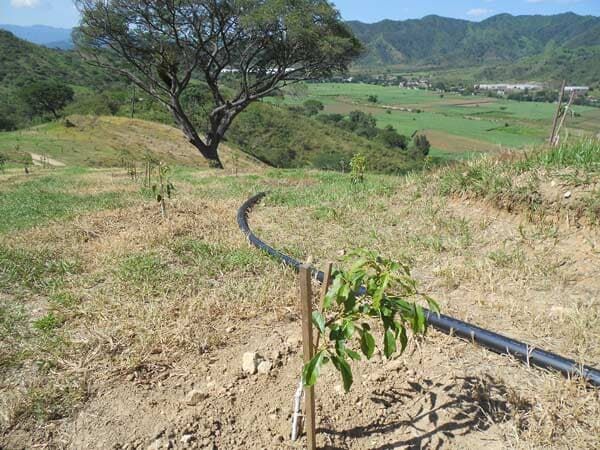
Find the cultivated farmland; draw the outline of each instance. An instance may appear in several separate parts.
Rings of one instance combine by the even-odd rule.
[[[432,143],[432,155],[453,159],[468,157],[474,154],[492,152],[508,148],[521,149],[540,143],[548,137],[556,105],[548,103],[535,103],[521,102],[477,96],[464,96],[452,93],[441,94],[423,90],[352,83],[309,83],[307,92],[298,97],[288,96],[284,101],[288,104],[299,104],[309,98],[317,99],[325,104],[325,112],[346,114],[354,110],[360,110],[373,114],[381,127],[391,125],[401,133],[409,136],[416,132],[426,134]],[[597,133],[600,128],[600,108],[576,106],[572,109],[576,115],[567,121],[568,132],[576,135]],[[377,96],[378,103],[368,102],[368,96]]]

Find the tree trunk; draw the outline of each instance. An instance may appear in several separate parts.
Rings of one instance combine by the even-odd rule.
[[[205,143],[199,136],[195,128],[183,110],[178,100],[175,99],[173,103],[170,107],[172,113],[176,121],[179,125],[189,142],[195,147],[196,147],[203,157],[207,159],[210,167],[212,168],[223,169],[224,167],[220,159],[218,152],[218,146],[220,142],[220,136],[216,135]]]

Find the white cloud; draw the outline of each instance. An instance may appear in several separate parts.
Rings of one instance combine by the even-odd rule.
[[[468,11],[466,12],[467,16],[478,18],[490,15],[494,12],[493,10],[485,8],[475,8]]]
[[[40,5],[40,0],[11,0],[11,5],[16,8],[34,8]]]

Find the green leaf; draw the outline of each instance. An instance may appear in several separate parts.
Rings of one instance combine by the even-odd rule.
[[[318,311],[313,311],[312,316],[312,322],[314,326],[318,329],[321,334],[325,334],[325,319],[323,315]]]
[[[359,361],[362,359],[360,355],[360,354],[355,351],[350,349],[346,349],[346,352],[347,354],[352,360]]]
[[[423,334],[426,330],[426,321],[423,309],[421,306],[417,305],[416,307],[416,311],[418,327],[418,332]]]
[[[401,354],[402,352],[403,354],[406,349],[408,342],[408,338],[405,326],[401,326],[400,331],[400,335],[399,335],[401,346]]]
[[[345,357],[346,353],[346,351],[345,340],[338,340],[336,341],[335,342],[335,347],[337,355],[341,357]]]
[[[348,340],[350,340],[354,334],[355,329],[354,325],[352,321],[346,320],[343,324],[342,331],[344,335],[344,337]]]
[[[385,333],[384,338],[384,352],[385,356],[389,359],[396,351],[396,342],[394,334],[391,330],[387,330]]]
[[[336,276],[325,297],[324,306],[324,311],[328,310],[331,306],[334,300],[337,300],[341,288],[343,283],[343,279],[341,275]]]
[[[313,357],[309,363],[304,366],[302,377],[305,386],[314,386],[316,383],[319,376],[321,367],[323,363],[324,356],[324,352],[320,351]]]
[[[438,303],[432,298],[428,296],[424,295],[425,300],[426,300],[431,311],[439,315],[440,313],[440,308]]]
[[[375,308],[379,308],[382,299],[389,284],[390,279],[390,275],[389,273],[385,273],[382,277],[382,281],[381,283],[377,288],[373,296],[373,304]]]
[[[371,333],[367,330],[363,330],[361,338],[361,349],[364,355],[369,359],[371,359],[374,353],[375,349],[375,340]]]
[[[353,378],[350,366],[345,360],[337,356],[332,356],[331,358],[333,363],[337,370],[341,373],[343,381],[345,391],[348,393],[353,383]]]

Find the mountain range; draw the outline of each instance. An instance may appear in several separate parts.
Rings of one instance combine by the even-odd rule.
[[[540,55],[549,50],[560,48],[574,49],[600,45],[600,17],[582,16],[570,13],[551,16],[514,16],[507,14],[500,14],[480,22],[473,22],[436,16],[427,16],[418,20],[395,21],[387,20],[372,24],[357,22],[347,22],[354,32],[369,49],[360,64],[381,66],[398,65],[430,65],[446,67],[471,66],[504,62],[514,62],[520,59]]]
[[[567,78],[571,83],[600,85],[600,17],[579,15],[571,13],[549,16],[536,15],[516,16],[501,14],[479,22],[448,18],[432,15],[419,19],[399,21],[387,20],[370,24],[354,21],[346,22],[367,48],[365,54],[355,65],[355,69],[375,71],[387,68],[403,70],[468,68],[472,79],[492,81],[524,81],[528,80],[555,81]],[[0,25],[0,29],[6,29],[22,39],[44,46],[63,49],[72,49],[71,30],[44,26],[20,27],[9,25]]]
[[[0,24],[0,29],[8,31],[20,38],[29,42],[51,48],[66,49],[73,49],[73,43],[71,37],[72,29],[64,28],[57,28],[43,25],[25,26],[21,26],[4,24]]]

